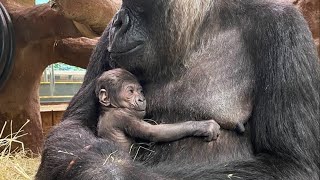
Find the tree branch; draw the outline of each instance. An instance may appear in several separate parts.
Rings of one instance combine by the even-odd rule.
[[[92,51],[97,43],[98,42],[98,38],[94,39],[84,38],[86,37],[83,37],[79,38],[69,38],[56,41],[54,50],[55,56],[57,60],[63,60],[63,62],[68,64],[73,65],[84,68],[86,68],[90,58]]]
[[[116,12],[120,8],[122,1],[120,0],[95,0],[94,3],[87,0],[52,0],[54,8],[65,15],[65,17],[69,18],[83,25],[88,26],[88,30],[92,30],[95,34],[102,34],[102,33]]]
[[[82,35],[73,24],[72,20],[67,19],[63,15],[56,12],[51,9],[47,3],[43,5],[35,6],[27,8],[11,9],[9,11],[13,22],[16,35],[17,42],[21,45],[25,46],[29,42],[37,41],[50,38],[59,39],[73,37],[81,37]]]

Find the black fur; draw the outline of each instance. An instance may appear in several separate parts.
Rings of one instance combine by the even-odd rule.
[[[252,110],[249,122],[246,126],[247,131],[241,136],[231,131],[222,131],[217,142],[206,143],[198,139],[190,138],[171,143],[157,144],[153,147],[154,153],[148,156],[142,156],[144,166],[136,162],[121,162],[123,154],[115,153],[114,144],[95,137],[98,115],[98,106],[94,93],[94,80],[104,71],[109,69],[110,54],[107,49],[109,45],[109,32],[114,33],[111,25],[104,33],[91,59],[83,85],[71,102],[64,116],[64,121],[51,132],[46,141],[37,179],[169,179],[306,179],[319,179],[320,157],[320,128],[319,124],[320,114],[320,66],[311,34],[301,14],[292,6],[271,1],[227,0],[212,0],[209,11],[204,14],[192,48],[174,42],[174,31],[170,30],[175,20],[163,20],[162,16],[173,12],[166,11],[169,7],[169,1],[161,0],[149,0],[150,4],[139,3],[148,7],[143,16],[136,15],[132,22],[142,19],[138,25],[142,26],[141,32],[148,32],[145,43],[149,49],[143,53],[121,59],[114,56],[112,60],[120,66],[127,67],[144,82],[145,95],[149,104],[148,115],[159,122],[167,120],[171,123],[214,116],[215,118],[228,117],[246,111],[243,101],[252,103]],[[131,1],[124,0],[123,8],[134,8],[139,0]],[[172,58],[180,61],[171,62]],[[138,32],[139,28],[130,31]],[[112,154],[114,160],[109,159]]]

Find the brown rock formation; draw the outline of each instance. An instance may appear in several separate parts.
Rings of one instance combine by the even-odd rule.
[[[318,54],[320,57],[320,1],[318,0],[291,0],[300,10],[302,12],[308,23],[311,31],[312,31],[313,37],[317,46],[318,50]]]
[[[88,62],[92,50],[97,40],[81,37],[82,35],[75,26],[72,21],[66,18],[61,14],[52,10],[48,4],[37,6],[31,5],[29,0],[21,1],[24,4],[20,4],[19,0],[15,1],[1,1],[9,12],[14,25],[17,48],[16,46],[15,62],[12,73],[3,89],[0,90],[0,127],[2,127],[5,121],[13,120],[13,132],[16,132],[29,118],[30,122],[23,129],[29,134],[21,139],[24,143],[26,147],[30,149],[34,152],[39,152],[42,144],[43,140],[40,112],[39,93],[40,78],[44,70],[48,65],[58,62],[58,60],[63,60],[63,62],[85,68]],[[10,133],[11,129],[7,126],[3,135],[4,136]]]

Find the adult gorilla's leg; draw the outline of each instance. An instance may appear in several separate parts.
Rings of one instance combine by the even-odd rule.
[[[149,171],[146,167],[140,166],[136,163],[133,167],[127,153],[128,152],[123,152],[117,148],[117,146],[102,139],[98,139],[89,128],[85,126],[81,123],[70,120],[67,119],[54,129],[49,135],[45,144],[45,148],[42,155],[42,159],[36,179],[50,180],[51,179],[78,179],[76,180],[85,179],[132,179],[162,179]]]

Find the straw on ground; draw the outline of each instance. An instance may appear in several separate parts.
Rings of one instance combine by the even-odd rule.
[[[8,123],[6,121],[1,129],[0,134],[0,171],[1,177],[0,175],[0,180],[29,180],[33,179],[40,162],[40,157],[33,157],[32,152],[26,150],[23,143],[18,139],[28,134],[22,129],[29,123],[29,119],[17,132],[13,132],[12,127],[12,121],[10,121],[10,127],[7,127]],[[3,135],[5,128],[10,128],[10,134],[6,136]]]

